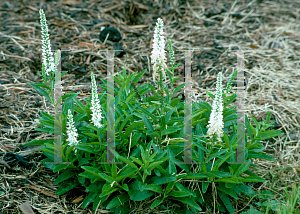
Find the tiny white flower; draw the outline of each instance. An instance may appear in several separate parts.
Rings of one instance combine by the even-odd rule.
[[[100,101],[98,98],[97,89],[97,87],[94,75],[95,74],[91,73],[92,87],[92,105],[91,109],[93,113],[92,114],[92,121],[96,127],[101,128],[103,125],[100,123],[102,118],[105,118],[102,115]]]
[[[153,65],[153,81],[155,81],[157,75],[158,76],[160,75],[158,74],[157,73],[158,69],[161,69],[162,71],[163,76],[166,78],[166,76],[165,72],[163,68],[167,69],[165,52],[164,48],[165,44],[164,40],[163,23],[162,19],[160,18],[158,18],[155,29],[154,33],[153,48],[151,57],[151,61]]]
[[[69,142],[69,145],[76,145],[78,144],[77,137],[78,135],[77,130],[74,125],[73,116],[70,109],[68,109],[68,119],[67,126],[68,124],[67,131],[68,137],[67,141]]]
[[[219,137],[223,136],[223,127],[224,129],[223,117],[222,112],[223,114],[223,108],[222,89],[222,74],[223,73],[219,72],[217,80],[217,85],[216,90],[217,88],[217,92],[214,99],[212,108],[213,108],[211,113],[208,127],[209,127],[207,134],[209,136],[213,136],[213,134],[217,134],[219,142],[222,139]]]
[[[110,186],[112,187],[116,181],[113,181]]]
[[[55,66],[54,61],[53,54],[51,51],[50,38],[49,40],[48,28],[45,15],[42,9],[41,8],[39,12],[40,14],[41,31],[42,35],[42,44],[43,54],[42,52],[43,59],[43,63],[45,67],[45,72],[47,76],[52,72],[55,72]]]

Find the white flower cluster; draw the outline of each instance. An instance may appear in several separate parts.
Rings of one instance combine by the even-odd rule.
[[[151,61],[153,65],[153,81],[155,81],[157,75],[158,76],[160,75],[156,73],[160,68],[165,79],[167,77],[163,68],[167,69],[165,52],[164,48],[165,44],[164,40],[163,23],[162,19],[160,18],[158,18],[155,29],[154,33],[153,48],[151,57]]]
[[[105,118],[102,115],[100,102],[98,98],[97,87],[94,75],[95,74],[91,73],[92,87],[92,105],[91,109],[93,113],[92,116],[92,121],[96,127],[101,128],[103,125],[100,123],[102,118]]]
[[[67,124],[68,126],[67,131],[68,137],[67,141],[69,142],[69,145],[76,145],[78,144],[77,137],[78,135],[77,130],[74,126],[73,116],[70,109],[68,109],[68,120]]]
[[[49,40],[48,28],[45,15],[42,9],[41,8],[39,12],[40,14],[41,31],[42,35],[42,44],[43,54],[42,52],[43,59],[43,63],[45,67],[45,72],[47,76],[52,72],[55,72],[55,65],[54,61],[53,54],[51,51],[50,38]]]
[[[217,134],[218,136],[218,140],[221,141],[221,138],[219,137],[223,136],[223,131],[222,129],[224,128],[223,117],[222,112],[223,114],[223,108],[222,89],[222,74],[223,73],[219,72],[217,80],[217,88],[216,86],[217,92],[214,99],[212,108],[213,108],[211,113],[208,127],[209,127],[207,134],[209,136],[213,136],[213,134]]]

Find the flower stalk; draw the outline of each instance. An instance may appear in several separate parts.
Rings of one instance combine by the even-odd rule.
[[[208,129],[207,134],[207,136],[213,137],[215,133],[218,137],[218,141],[222,141],[221,138],[223,135],[223,131],[222,129],[224,128],[223,117],[223,106],[222,87],[222,74],[223,73],[219,72],[217,80],[217,84],[216,88],[217,92],[214,99],[212,108],[213,108],[211,113],[208,127],[210,128]]]
[[[92,121],[96,127],[100,128],[104,125],[101,124],[101,119],[103,118],[101,109],[100,100],[98,98],[97,87],[95,79],[93,72],[91,73],[92,87],[92,108],[91,106],[92,114]]]
[[[165,45],[163,27],[163,22],[161,18],[158,18],[157,21],[154,33],[153,48],[151,57],[151,61],[153,65],[153,81],[155,82],[156,77],[158,76],[157,72],[161,73],[160,74],[160,81],[162,81],[161,78],[162,74],[166,79],[166,75],[164,69],[167,69],[165,52],[164,47]]]
[[[54,82],[55,68],[56,70],[53,54],[51,50],[51,46],[49,36],[47,22],[44,12],[41,8],[39,12],[40,14],[41,31],[42,35],[42,54],[43,58],[42,69],[42,74],[38,73],[42,76],[43,81],[45,85],[49,85],[48,82],[48,77],[50,80],[50,85],[51,101],[53,105],[54,103],[54,94],[53,90],[54,86]]]
[[[77,137],[78,135],[77,130],[74,125],[73,116],[70,109],[68,109],[68,118],[67,127],[68,125],[67,130],[68,137],[67,141],[70,143],[68,145],[72,146],[73,145],[77,145],[78,143]]]

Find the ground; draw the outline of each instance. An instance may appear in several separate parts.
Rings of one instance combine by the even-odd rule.
[[[81,100],[88,98],[90,90],[90,73],[94,71],[98,84],[106,75],[106,56],[97,50],[114,47],[125,51],[115,56],[114,64],[116,72],[121,72],[124,66],[130,73],[147,69],[146,74],[139,84],[152,81],[152,68],[150,57],[155,23],[159,17],[163,19],[166,39],[171,39],[175,53],[175,60],[182,64],[175,72],[175,76],[180,77],[180,82],[184,82],[184,54],[183,49],[194,48],[192,63],[193,89],[200,95],[199,99],[211,102],[209,96],[203,93],[214,89],[218,72],[222,72],[224,79],[222,84],[226,84],[232,72],[237,66],[236,50],[243,50],[245,61],[245,113],[260,121],[264,120],[269,109],[272,113],[273,129],[284,131],[283,135],[262,142],[267,153],[277,160],[272,162],[263,160],[254,162],[259,168],[256,173],[269,181],[262,184],[254,184],[257,191],[270,190],[275,194],[273,199],[279,201],[285,196],[283,190],[287,187],[289,192],[292,186],[300,181],[298,164],[300,136],[300,86],[299,53],[300,41],[299,12],[300,2],[292,0],[274,1],[255,0],[229,1],[182,1],[174,0],[160,1],[99,1],[90,0],[84,1],[23,1],[1,1],[0,32],[0,151],[0,205],[1,213],[22,213],[18,206],[28,201],[35,213],[92,213],[90,208],[82,210],[80,204],[82,200],[80,191],[72,197],[68,194],[59,197],[55,195],[57,187],[52,184],[57,175],[41,164],[42,154],[34,148],[22,146],[24,143],[36,139],[46,139],[52,136],[33,130],[37,127],[40,110],[53,115],[53,109],[48,101],[37,93],[28,83],[43,82],[37,71],[41,71],[42,52],[39,8],[43,9],[47,18],[52,50],[62,49],[62,70],[69,72],[63,78],[63,91],[82,92]],[[121,34],[122,40],[120,44],[104,43],[100,40],[99,35],[102,27],[115,27]],[[6,154],[20,154],[35,166],[9,163],[2,160]],[[248,210],[250,204],[254,205],[254,200],[249,204],[241,202]]]

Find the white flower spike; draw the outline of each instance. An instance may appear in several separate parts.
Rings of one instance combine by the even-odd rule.
[[[157,75],[158,76],[160,75],[158,74],[157,73],[158,69],[160,69],[161,68],[164,78],[166,78],[166,76],[165,72],[163,68],[167,69],[165,52],[164,47],[165,45],[163,27],[163,22],[161,18],[158,18],[155,29],[154,33],[153,48],[151,57],[151,61],[153,65],[153,81],[155,81]]]
[[[40,19],[41,27],[43,51],[42,55],[43,57],[43,63],[45,67],[45,72],[48,77],[50,72],[55,72],[55,66],[54,61],[53,54],[51,51],[50,38],[49,40],[48,28],[45,15],[42,9],[41,8],[39,12],[40,14]]]
[[[223,73],[219,72],[217,80],[217,85],[216,90],[217,88],[217,93],[216,93],[212,108],[213,108],[211,113],[208,127],[209,127],[207,134],[209,136],[213,136],[213,134],[217,134],[219,142],[220,141],[222,141],[220,137],[223,136],[223,127],[224,129],[223,117],[222,112],[223,114],[223,107],[222,88],[222,74]]]
[[[68,141],[70,146],[73,145],[77,145],[78,143],[77,138],[78,134],[76,128],[74,127],[73,116],[70,109],[68,109],[68,119],[67,126],[68,124],[67,131],[68,137],[67,141]]]
[[[92,105],[91,109],[93,113],[92,116],[92,121],[96,127],[101,128],[103,125],[100,123],[102,118],[105,118],[102,115],[100,102],[98,98],[97,87],[94,75],[95,74],[91,73],[92,87]]]

